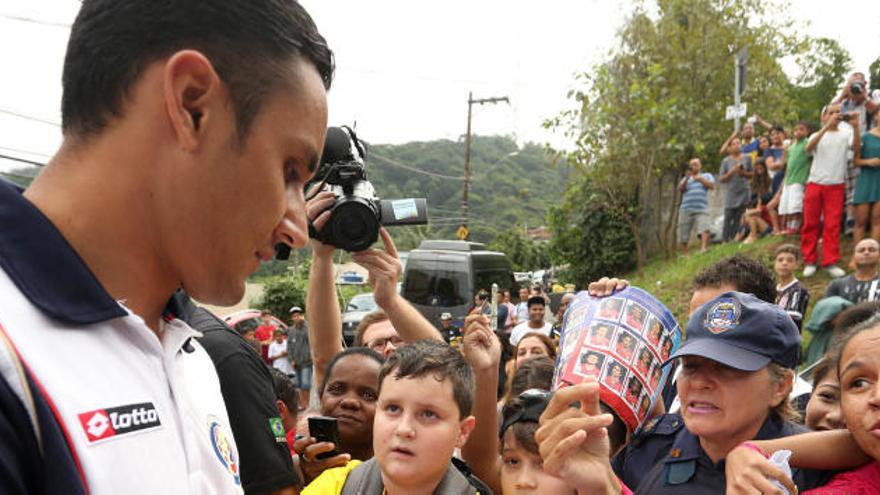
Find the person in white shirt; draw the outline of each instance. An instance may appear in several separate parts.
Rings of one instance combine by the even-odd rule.
[[[535,332],[540,333],[549,337],[552,330],[552,324],[544,321],[546,306],[546,302],[543,296],[533,296],[527,299],[528,311],[528,320],[524,321],[513,328],[510,335],[510,341],[511,345],[516,346],[525,334]]]
[[[803,201],[803,214],[804,218],[801,242],[801,249],[805,265],[803,276],[808,277],[815,275],[818,256],[819,225],[822,218],[822,265],[833,278],[843,277],[845,273],[837,264],[840,259],[840,223],[845,200],[845,184],[847,161],[849,152],[860,147],[860,135],[856,132],[852,132],[852,128],[857,128],[859,116],[855,113],[842,115],[840,104],[831,104],[823,110],[823,127],[809,138],[806,148],[807,152],[812,154],[813,159]],[[852,127],[839,125],[845,118]]]
[[[280,329],[276,329],[273,333],[273,341],[269,344],[268,351],[268,357],[274,368],[288,376],[294,375],[294,371],[288,356],[287,346],[287,342],[285,338],[284,331]]]

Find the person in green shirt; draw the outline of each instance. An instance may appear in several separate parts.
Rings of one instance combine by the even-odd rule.
[[[811,132],[810,123],[801,120],[794,128],[793,133],[794,140],[784,152],[783,161],[786,165],[783,189],[779,206],[779,214],[782,215],[783,234],[790,235],[799,233],[802,221],[804,189],[809,175],[811,161],[811,157],[806,150],[807,138]]]

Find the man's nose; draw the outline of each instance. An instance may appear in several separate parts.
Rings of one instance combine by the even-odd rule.
[[[283,243],[293,248],[300,249],[304,247],[308,241],[308,233],[307,212],[304,198],[303,191],[298,188],[290,188],[287,194],[288,198],[285,213],[281,221],[276,228],[273,235],[273,244]]]

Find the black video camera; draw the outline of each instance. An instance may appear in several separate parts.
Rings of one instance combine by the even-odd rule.
[[[330,210],[330,218],[320,231],[309,225],[309,237],[350,252],[363,251],[378,240],[380,226],[413,225],[428,224],[426,198],[413,198],[390,200],[380,200],[376,195],[373,185],[367,180],[365,164],[366,146],[359,140],[352,129],[344,126],[328,128],[321,164],[314,180],[306,186],[308,192],[314,183],[320,185],[312,194],[325,190],[336,192],[337,198]]]
[[[854,95],[858,95],[863,93],[865,88],[865,84],[859,81],[856,81],[850,85],[850,92]]]

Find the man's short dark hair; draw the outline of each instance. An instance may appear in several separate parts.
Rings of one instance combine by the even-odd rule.
[[[239,139],[243,139],[266,97],[278,86],[288,81],[289,62],[295,57],[303,57],[314,65],[328,90],[332,80],[333,66],[332,53],[309,15],[295,0],[181,0],[166,2],[146,0],[84,0],[72,27],[63,68],[62,125],[63,133],[85,137],[99,133],[107,126],[109,118],[123,115],[123,104],[130,91],[148,65],[183,49],[197,50],[207,57],[228,89],[234,112]]]
[[[530,307],[529,308],[533,305],[537,305],[546,306],[546,302],[544,298],[541,296],[533,296],[528,298],[527,303],[527,307]]]
[[[738,254],[731,257],[720,260],[698,274],[694,280],[694,289],[715,288],[725,285],[732,285],[737,291],[751,294],[764,301],[775,305],[776,293],[776,284],[772,274],[766,266],[757,260]]]
[[[382,382],[389,376],[396,380],[407,378],[420,378],[427,375],[431,376],[439,382],[448,381],[452,384],[454,400],[457,404],[461,419],[471,415],[475,387],[472,369],[460,353],[444,342],[431,339],[426,339],[409,343],[401,347],[393,354],[387,358],[379,374],[379,393],[381,397]]]

